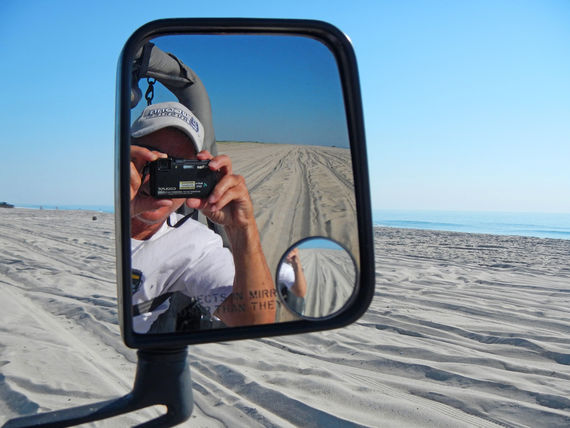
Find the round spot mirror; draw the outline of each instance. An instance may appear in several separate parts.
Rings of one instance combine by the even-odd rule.
[[[278,266],[275,283],[280,301],[291,311],[304,318],[325,318],[339,311],[348,302],[356,287],[356,271],[355,264],[349,252],[339,244],[327,238],[308,238],[297,243],[288,249],[282,257]]]

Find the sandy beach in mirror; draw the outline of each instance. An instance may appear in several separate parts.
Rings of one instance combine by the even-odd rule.
[[[445,427],[530,426],[564,427],[570,425],[570,268],[568,263],[570,240],[561,240],[397,229],[375,228],[375,246],[377,288],[370,310],[356,323],[343,329],[318,333],[194,346],[189,349],[195,400],[194,415],[184,426],[441,426]],[[2,325],[0,332],[0,423],[20,415],[66,408],[121,396],[131,390],[135,372],[136,354],[122,344],[117,319],[113,215],[96,212],[15,209],[0,209],[0,278]],[[96,426],[123,426],[143,421],[158,413],[158,409],[149,409]]]
[[[263,248],[271,270],[275,270],[280,259],[291,245],[308,236],[322,236],[331,237],[356,254],[358,250],[352,166],[349,149],[333,147],[239,142],[218,142],[219,153],[231,156],[234,173],[243,175],[252,199]]]

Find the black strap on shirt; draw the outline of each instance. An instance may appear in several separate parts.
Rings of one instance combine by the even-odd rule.
[[[167,300],[173,293],[167,293],[160,295],[154,299],[140,303],[136,305],[133,305],[133,316],[137,316],[143,313],[151,312],[155,310],[159,306]]]

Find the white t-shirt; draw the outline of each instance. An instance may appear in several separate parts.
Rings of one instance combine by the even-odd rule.
[[[294,285],[295,281],[295,275],[293,267],[288,263],[285,262],[280,265],[278,276],[278,284],[284,284],[289,290]]]
[[[176,228],[168,226],[165,221],[160,230],[149,239],[144,241],[131,239],[132,261],[132,270],[140,275],[140,280],[133,284],[133,305],[147,302],[163,294],[178,291],[196,299],[213,314],[217,307],[231,294],[235,273],[235,269],[231,252],[223,247],[222,238],[200,222],[188,218],[181,226]],[[167,310],[169,306],[170,297],[154,310],[135,316],[133,322],[134,331],[138,333],[146,333],[158,316]],[[175,216],[172,222],[176,222]]]

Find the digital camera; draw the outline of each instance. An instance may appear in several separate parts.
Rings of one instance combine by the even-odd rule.
[[[167,158],[165,159],[158,159],[148,164],[148,169],[150,177],[150,192],[152,196],[159,199],[182,198],[204,198],[209,195],[219,180],[219,173],[209,169],[209,160],[191,160],[183,159]]]

